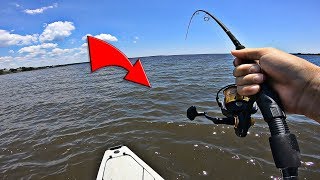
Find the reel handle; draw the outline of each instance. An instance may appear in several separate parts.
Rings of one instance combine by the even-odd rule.
[[[195,106],[192,106],[188,108],[187,111],[187,115],[188,119],[192,120],[191,121],[195,119],[195,117],[200,116],[204,116],[205,114],[205,112],[201,112],[199,113],[196,108]]]
[[[187,112],[187,116],[189,120],[193,121],[196,118],[194,117],[200,116],[204,116],[208,119],[212,121],[213,123],[218,124],[235,125],[235,119],[230,117],[225,118],[221,118],[208,116],[206,112],[198,112],[195,106],[192,106],[188,108]]]

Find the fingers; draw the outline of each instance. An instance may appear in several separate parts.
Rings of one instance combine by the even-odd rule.
[[[239,59],[240,58],[235,58],[233,62],[234,66],[236,67],[240,65],[240,64],[244,64],[243,60]]]
[[[261,72],[261,69],[259,65],[257,64],[242,64],[240,65],[239,65],[234,69],[233,74],[236,77],[244,76],[248,74],[259,73]]]
[[[233,73],[236,78],[237,91],[240,95],[247,96],[253,95],[259,92],[260,88],[259,84],[263,83],[265,79],[265,75],[261,73],[261,69],[259,65],[257,64],[241,64],[237,66],[236,67]],[[235,63],[233,64],[237,65],[237,63],[242,63],[240,62],[241,60],[239,59],[235,59]]]
[[[235,68],[233,73],[236,78],[237,90],[237,91],[240,95],[247,96],[253,95],[259,92],[260,88],[259,84],[263,83],[266,78],[265,77],[261,72],[262,71],[259,65],[261,58],[266,55],[273,52],[277,51],[276,49],[272,48],[248,48],[240,50],[235,50],[231,52],[233,56],[235,56],[234,64]],[[247,63],[252,63],[253,61],[257,62],[253,64],[249,64]]]
[[[269,48],[247,48],[245,49],[239,50],[235,50],[231,51],[232,55],[240,59],[247,60],[255,60],[259,59],[264,55],[268,53],[273,49]]]
[[[258,73],[256,74],[249,74],[245,76],[237,77],[236,79],[236,83],[238,86],[249,85],[259,84],[263,83],[265,78],[263,74],[262,73]]]
[[[237,86],[237,91],[240,95],[245,96],[250,96],[256,94],[260,91],[260,86],[258,85],[252,85],[248,86]]]

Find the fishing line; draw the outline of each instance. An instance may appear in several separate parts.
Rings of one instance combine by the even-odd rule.
[[[242,49],[246,48],[242,45],[241,44],[233,35],[230,31],[224,24],[211,14],[208,12],[204,10],[199,10],[195,11],[191,17],[188,25],[185,39],[187,39],[190,27],[193,17],[201,12],[205,13],[206,16],[211,17],[208,19],[212,18],[211,19],[215,20],[216,24],[217,22],[218,24],[224,31],[228,36],[235,46],[238,51],[238,49]],[[207,19],[206,17],[205,19]]]

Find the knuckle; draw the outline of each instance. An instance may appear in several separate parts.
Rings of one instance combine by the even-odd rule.
[[[238,77],[242,75],[241,71],[242,73],[242,71],[240,66],[242,65],[235,67],[233,71],[233,75],[234,77]]]
[[[249,73],[257,73],[261,71],[260,66],[258,64],[254,64],[248,69]]]
[[[240,81],[241,83],[241,79],[242,78],[239,77],[235,78],[235,84],[237,85],[241,85]]]
[[[273,52],[277,50],[276,48],[271,47],[268,47],[264,48],[264,51],[267,52]]]
[[[234,67],[237,67],[240,63],[239,64],[239,59],[238,58],[234,58],[233,63]]]
[[[233,76],[236,77],[240,76],[238,75],[239,73],[239,68],[237,67],[235,68],[234,68],[233,72]]]
[[[243,86],[237,86],[237,91],[239,95],[243,95]]]
[[[256,83],[263,83],[264,81],[264,75],[262,73],[258,73],[253,77],[253,81]]]
[[[258,93],[258,92],[260,88],[260,86],[255,84],[251,84],[253,85],[249,85],[237,86],[237,91],[239,95],[246,96],[254,95],[254,94]]]
[[[237,67],[240,72],[242,72],[243,75],[243,73],[247,73],[247,72],[249,68],[248,69],[248,64],[242,64]]]

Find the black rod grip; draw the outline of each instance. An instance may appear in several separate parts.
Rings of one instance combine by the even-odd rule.
[[[281,169],[283,177],[283,179],[296,179],[298,176],[298,168],[301,164],[300,159],[300,152],[299,148],[298,143],[294,134],[290,134],[289,128],[285,120],[286,118],[280,99],[277,93],[270,87],[266,83],[262,83],[260,92],[256,96],[256,101],[264,118],[264,120],[268,123],[271,134],[269,141],[273,157],[276,167]]]
[[[273,136],[269,138],[269,141],[272,152],[273,157],[277,168],[281,168],[282,169],[286,168],[299,167],[301,163],[300,160],[300,152],[299,148],[298,143],[294,134],[281,134],[279,135]]]
[[[265,83],[264,82],[261,86],[261,90],[260,91],[256,96],[256,101],[262,114],[265,121],[269,123],[269,121],[271,121],[277,118],[284,119],[286,118],[286,116],[283,110],[281,102],[279,97],[275,91],[274,92],[270,86],[269,88],[269,85]]]

